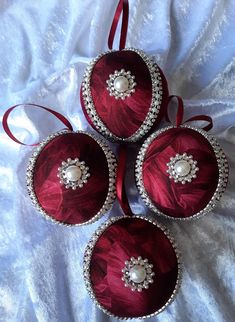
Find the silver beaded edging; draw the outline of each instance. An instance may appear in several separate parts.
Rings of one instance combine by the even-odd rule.
[[[161,105],[163,92],[162,87],[162,79],[159,70],[158,66],[154,60],[142,51],[137,49],[131,48],[125,48],[124,51],[128,50],[136,52],[143,60],[147,66],[151,77],[152,85],[152,98],[149,110],[147,114],[145,119],[138,130],[131,136],[127,138],[122,138],[117,136],[110,132],[110,131],[103,122],[98,115],[94,104],[91,92],[90,83],[91,78],[94,66],[103,56],[112,52],[114,52],[117,50],[111,50],[103,53],[99,55],[90,62],[86,69],[82,83],[82,95],[85,108],[87,113],[94,124],[97,127],[98,131],[108,139],[112,141],[133,142],[137,141],[146,134],[147,134],[155,122],[159,113]]]
[[[197,213],[189,217],[180,217],[178,218],[169,216],[160,211],[154,204],[150,198],[144,186],[142,172],[143,164],[146,152],[148,148],[155,138],[169,129],[176,128],[175,126],[170,126],[155,132],[145,140],[138,154],[135,167],[135,174],[137,187],[141,197],[146,205],[148,207],[154,212],[165,217],[169,219],[180,220],[186,220],[195,219],[200,217],[204,215],[213,210],[216,205],[222,196],[226,188],[228,180],[228,163],[225,155],[222,149],[216,139],[205,131],[204,130],[187,125],[182,125],[181,128],[188,128],[196,131],[202,135],[208,140],[212,147],[216,157],[219,171],[219,175],[217,187],[214,194],[209,202],[204,209],[201,210]]]
[[[28,193],[30,197],[33,204],[40,213],[47,219],[51,221],[60,225],[67,226],[79,226],[89,224],[94,222],[107,212],[111,207],[116,197],[116,191],[115,187],[117,167],[117,162],[115,157],[113,153],[103,140],[96,138],[93,134],[81,131],[74,132],[69,130],[64,130],[55,133],[49,136],[39,144],[33,153],[29,160],[27,169],[26,174],[26,182]],[[96,141],[102,149],[106,157],[109,171],[109,184],[108,193],[105,201],[102,207],[96,215],[89,220],[83,223],[75,224],[64,223],[53,218],[42,208],[40,204],[35,193],[33,183],[34,169],[36,161],[43,148],[51,141],[55,138],[62,135],[68,134],[69,133],[80,133],[88,135]]]
[[[177,246],[173,238],[170,234],[168,230],[162,225],[156,222],[155,220],[137,215],[131,217],[122,217],[124,216],[114,217],[110,218],[110,219],[102,224],[95,232],[87,245],[84,253],[83,270],[83,274],[86,287],[88,292],[90,296],[94,302],[102,311],[108,315],[122,320],[135,319],[139,318],[143,319],[152,317],[158,314],[164,310],[174,299],[179,289],[181,282],[181,277],[182,273],[181,264],[180,254],[178,250]],[[92,253],[97,241],[105,230],[114,223],[124,218],[126,219],[135,218],[142,219],[153,224],[163,231],[167,237],[170,241],[173,248],[175,252],[177,260],[178,272],[175,288],[171,296],[164,306],[157,311],[151,314],[144,316],[136,317],[130,318],[132,317],[120,317],[113,314],[100,304],[97,299],[93,290],[93,289],[90,277],[90,264]]]

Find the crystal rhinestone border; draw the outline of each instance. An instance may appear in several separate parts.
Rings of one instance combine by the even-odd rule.
[[[155,122],[159,113],[162,101],[162,97],[163,93],[162,88],[162,79],[159,70],[158,66],[154,60],[142,51],[137,49],[131,48],[125,48],[124,51],[128,51],[129,50],[137,53],[143,60],[147,66],[149,70],[151,78],[152,84],[152,98],[149,110],[147,114],[145,119],[138,130],[134,134],[127,138],[121,138],[111,133],[110,131],[97,114],[92,97],[90,85],[90,82],[94,66],[98,61],[100,59],[105,55],[117,51],[115,50],[108,51],[99,55],[91,61],[87,67],[83,78],[82,85],[82,96],[85,108],[87,113],[94,124],[97,127],[98,131],[108,139],[112,141],[131,142],[136,142],[146,134],[147,134]]]
[[[178,250],[177,246],[173,238],[170,234],[168,230],[162,225],[158,223],[153,219],[143,217],[138,214],[130,218],[134,218],[142,219],[151,223],[163,231],[168,239],[170,240],[171,244],[174,249],[177,259],[178,273],[175,288],[171,296],[167,302],[163,307],[157,311],[151,314],[138,317],[132,317],[134,318],[126,317],[120,317],[113,314],[102,306],[98,301],[94,293],[92,285],[90,278],[90,263],[92,255],[93,250],[99,238],[106,229],[114,223],[122,219],[131,219],[127,217],[120,216],[111,218],[107,221],[102,224],[95,232],[92,236],[86,247],[84,254],[83,269],[83,274],[86,287],[89,294],[91,298],[97,306],[100,309],[109,316],[117,318],[121,320],[138,319],[136,318],[142,319],[149,318],[155,316],[164,310],[174,299],[179,289],[181,282],[181,277],[182,273],[181,264],[180,254]]]
[[[189,220],[198,218],[204,215],[213,210],[222,196],[226,188],[228,180],[228,162],[226,157],[222,149],[216,139],[205,131],[204,130],[187,125],[183,125],[182,128],[188,128],[196,131],[204,136],[208,140],[212,147],[216,157],[219,171],[219,175],[217,187],[214,194],[209,202],[204,209],[193,215],[189,217],[184,218],[180,217],[172,217],[165,214],[158,209],[151,200],[144,186],[143,182],[142,169],[146,151],[154,139],[169,129],[176,128],[176,126],[170,126],[155,132],[146,139],[143,144],[137,156],[135,167],[135,176],[136,180],[137,188],[142,199],[148,208],[157,214],[165,217],[169,219],[180,220]]]
[[[116,192],[115,187],[117,167],[117,162],[115,157],[113,153],[108,146],[103,140],[97,138],[92,134],[87,132],[81,131],[74,132],[69,130],[64,130],[55,133],[49,136],[38,145],[32,154],[29,160],[26,172],[26,182],[28,193],[33,204],[40,214],[42,214],[44,218],[60,225],[71,227],[72,226],[80,226],[92,223],[99,219],[103,215],[111,208],[116,197]],[[107,196],[105,201],[102,207],[98,213],[93,217],[89,220],[83,223],[75,224],[64,223],[53,218],[43,209],[39,203],[36,195],[34,190],[33,183],[34,169],[36,161],[40,153],[45,146],[51,141],[55,138],[59,136],[68,134],[69,133],[81,133],[89,136],[97,142],[102,149],[106,157],[109,171],[109,187]]]

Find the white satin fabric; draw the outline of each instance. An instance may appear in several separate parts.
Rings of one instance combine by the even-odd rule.
[[[211,214],[193,222],[175,222],[158,218],[159,222],[164,223],[174,235],[182,254],[184,266],[182,286],[174,302],[164,312],[148,321],[181,322],[230,322],[234,320],[235,281],[234,276],[235,178],[235,33],[235,2],[231,0],[171,0],[130,0],[130,16],[127,46],[139,48],[154,56],[165,73],[169,82],[171,93],[181,95],[185,99],[186,117],[201,113],[212,115],[215,125],[212,131],[218,139],[228,157],[230,168],[229,184],[221,203]],[[69,228],[50,223],[43,219],[32,206],[26,192],[25,181],[25,168],[33,148],[20,146],[7,137],[1,128],[0,137],[0,322],[92,322],[118,321],[108,317],[95,307],[85,290],[82,274],[82,265],[84,248],[93,232],[108,216],[121,214],[116,204],[111,212],[98,222],[83,228]],[[107,36],[117,1],[97,0],[2,0],[0,6],[0,118],[8,107],[16,103],[31,102],[49,106],[66,115],[76,129],[90,129],[82,113],[79,98],[79,90],[84,69],[89,60],[107,49]],[[10,117],[9,124],[15,135],[25,142],[35,142],[64,127],[54,117],[40,110],[28,108],[16,110]],[[127,178],[128,193],[134,213],[150,215],[138,196],[134,183],[133,166],[138,147],[129,147],[130,159]]]

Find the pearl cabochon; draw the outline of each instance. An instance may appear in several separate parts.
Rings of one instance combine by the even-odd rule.
[[[70,181],[76,181],[80,179],[82,174],[81,169],[77,166],[71,165],[73,166],[69,166],[65,171],[65,174],[66,178]]]
[[[135,265],[130,269],[129,274],[131,281],[135,282],[136,283],[140,283],[144,281],[146,277],[146,271],[144,267],[139,265]]]
[[[183,160],[179,160],[181,161],[177,161],[174,166],[175,172],[180,176],[185,176],[190,173],[191,168],[190,164],[187,161]]]
[[[119,77],[115,78],[114,83],[114,88],[119,92],[124,92],[128,90],[129,86],[129,82],[127,78],[123,76],[117,76]]]

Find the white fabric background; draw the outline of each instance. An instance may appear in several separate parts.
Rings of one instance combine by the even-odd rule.
[[[148,321],[181,322],[230,322],[234,320],[235,312],[234,254],[235,246],[234,240],[235,144],[235,2],[231,0],[173,0],[130,0],[130,19],[127,46],[139,48],[156,57],[169,82],[171,93],[182,95],[186,106],[186,117],[201,113],[212,115],[215,125],[212,131],[219,140],[227,155],[230,165],[229,185],[221,203],[214,212],[197,221],[178,223],[159,218],[172,232],[182,253],[184,270],[182,286],[175,301],[162,314]],[[82,276],[82,262],[84,247],[97,226],[110,215],[117,215],[121,212],[117,206],[99,222],[83,228],[66,228],[44,221],[32,207],[26,192],[24,179],[27,160],[32,151],[32,147],[23,147],[10,140],[0,128],[0,322],[73,322],[116,321],[106,316],[93,305],[84,287]],[[79,99],[79,89],[83,72],[87,62],[107,48],[107,37],[117,0],[1,0],[0,5],[0,118],[8,107],[16,103],[25,102],[39,103],[54,108],[68,117],[76,129],[90,129],[82,114]],[[13,112],[9,125],[17,137],[28,142],[38,141],[63,127],[56,119],[41,110],[24,109]],[[128,190],[133,212],[146,214],[147,210],[139,199],[134,185],[133,164],[138,148],[129,147],[131,161],[128,168]]]

